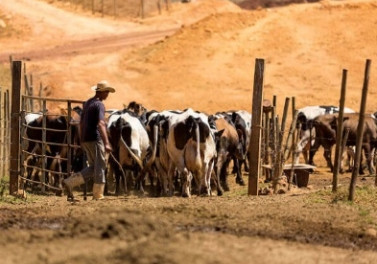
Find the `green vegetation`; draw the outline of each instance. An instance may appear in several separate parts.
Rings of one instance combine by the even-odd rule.
[[[343,187],[339,188],[337,192],[333,193],[331,189],[327,189],[318,191],[309,195],[307,199],[308,203],[325,203],[342,204],[346,204],[351,206],[360,205],[369,205],[373,206],[377,208],[377,189],[373,186],[364,186],[362,187],[357,187],[356,189],[355,198],[354,202],[348,201],[348,187]]]
[[[355,197],[353,202],[348,200],[348,195],[349,191],[347,187],[339,188],[337,192],[333,193],[331,189],[322,190],[308,195],[305,201],[309,204],[319,203],[322,204],[335,204],[345,206],[345,208],[350,208],[356,210],[358,213],[361,223],[377,227],[376,215],[377,209],[377,189],[373,186],[364,186],[356,188]]]

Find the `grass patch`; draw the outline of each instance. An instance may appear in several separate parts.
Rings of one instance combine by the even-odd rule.
[[[37,195],[27,193],[27,194],[26,198],[19,197],[17,196],[9,195],[9,176],[5,176],[0,179],[0,206],[6,204],[21,204],[32,203],[39,199]]]
[[[338,203],[351,205],[368,205],[377,206],[377,189],[373,186],[364,186],[362,187],[356,187],[355,191],[354,200],[353,202],[348,200],[349,191],[347,187],[339,188],[337,192],[333,193],[331,189],[322,190],[312,193],[308,195],[307,200],[310,203],[331,203],[335,204]]]
[[[318,203],[332,205],[342,205],[345,209],[348,208],[356,211],[361,222],[365,225],[377,227],[377,189],[373,186],[364,186],[362,187],[356,187],[354,197],[354,201],[349,201],[348,199],[349,191],[347,187],[339,188],[337,192],[333,193],[331,189],[321,190],[317,192],[309,194],[306,200],[307,204],[313,204]]]

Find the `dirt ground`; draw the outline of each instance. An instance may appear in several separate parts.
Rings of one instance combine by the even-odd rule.
[[[285,97],[295,97],[297,108],[309,105],[338,105],[343,68],[348,70],[346,106],[359,111],[366,59],[372,59],[366,112],[376,112],[377,104],[374,99],[377,81],[376,68],[377,4],[371,0],[321,1],[313,3],[300,3],[267,8],[244,9],[226,0],[197,0],[187,4],[175,3],[170,11],[143,19],[117,19],[99,16],[55,1],[14,0],[0,2],[0,18],[6,26],[0,28],[0,62],[2,69],[9,68],[9,55],[26,62],[27,72],[33,74],[34,83],[43,83],[43,96],[84,100],[92,95],[91,86],[103,79],[108,80],[118,91],[105,102],[107,108],[119,108],[133,100],[140,102],[150,110],[181,109],[189,107],[209,113],[233,109],[251,109],[255,58],[265,59],[264,95],[268,100],[277,95],[278,113],[282,113]],[[64,197],[31,195],[23,202],[17,200],[0,204],[0,263],[270,263],[377,263],[377,193],[373,187],[374,177],[359,177],[356,199],[353,204],[346,202],[347,190],[351,176],[348,172],[340,176],[340,193],[331,195],[331,175],[320,153],[316,156],[317,169],[310,177],[308,188],[294,188],[286,194],[251,197],[247,195],[247,187],[237,186],[230,174],[231,190],[221,197],[165,198],[141,197],[135,194],[117,197],[109,195],[105,201],[85,201],[75,204],[67,203]],[[244,1],[241,6],[255,8],[256,1]],[[10,83],[0,83],[2,87],[9,87]],[[248,174],[243,174],[246,183]]]

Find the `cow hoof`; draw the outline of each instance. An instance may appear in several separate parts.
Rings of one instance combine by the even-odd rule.
[[[182,193],[182,197],[187,198],[191,197],[186,193]]]
[[[223,195],[223,191],[222,190],[218,190],[217,193],[218,196],[222,196]]]
[[[236,178],[236,183],[242,186],[245,186],[245,184],[242,178]]]
[[[67,196],[67,201],[73,203],[74,203],[81,201],[73,196]]]

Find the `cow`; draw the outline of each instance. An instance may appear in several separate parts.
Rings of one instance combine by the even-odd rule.
[[[153,148],[144,125],[136,114],[126,109],[113,113],[109,118],[107,128],[109,132],[109,139],[113,149],[109,159],[109,163],[115,174],[116,184],[115,194],[120,195],[120,175],[123,169],[132,174],[136,181],[136,186],[143,194],[144,192],[142,181],[144,178],[143,174],[146,173],[153,162],[155,155],[155,148]],[[127,192],[127,181],[124,179],[125,192]]]
[[[337,114],[328,114],[326,115],[318,116],[313,121],[313,126],[314,126],[316,135],[315,142],[310,152],[311,159],[320,146],[323,146],[325,150],[324,156],[332,172],[333,170],[333,165],[331,159],[331,151],[332,147],[336,142],[336,136],[339,119]],[[365,116],[364,123],[364,127],[362,141],[362,146],[367,162],[368,169],[371,174],[374,172],[372,161],[372,150],[376,148],[377,144],[377,126],[373,118],[369,116]],[[357,138],[357,129],[359,121],[359,114],[353,113],[345,114],[342,121],[344,129],[343,134],[348,133],[346,144],[346,146],[355,146]],[[364,174],[363,169],[361,165],[359,168],[359,174]]]
[[[305,163],[309,164],[314,165],[312,158],[308,157],[308,153],[311,147],[314,143],[315,135],[315,131],[313,127],[313,121],[316,117],[327,114],[333,114],[339,112],[339,107],[334,106],[317,105],[319,106],[308,106],[298,109],[298,113],[296,127],[300,130],[299,141],[297,142],[296,149],[294,152],[295,156],[294,159],[294,163],[297,164],[299,163],[299,156],[301,152],[304,157]],[[345,107],[344,109],[344,113],[354,113],[355,111],[349,108]]]
[[[241,173],[238,161],[244,159],[243,149],[244,145],[243,139],[243,135],[241,130],[235,128],[231,120],[226,116],[219,115],[209,116],[209,120],[213,119],[216,125],[217,130],[223,131],[216,144],[217,157],[215,161],[216,172],[217,192],[219,196],[223,194],[223,191],[229,191],[229,188],[227,180],[227,169],[230,162],[232,159],[234,162],[234,167],[236,170],[236,182],[243,182]]]
[[[176,110],[167,110],[160,112],[154,111],[147,113],[147,120],[146,128],[150,139],[152,139],[154,130],[152,129],[157,126],[158,128],[158,135],[156,145],[156,151],[155,164],[156,172],[158,183],[158,195],[167,196],[172,196],[174,193],[175,187],[173,183],[173,178],[169,178],[168,174],[170,163],[170,157],[167,151],[167,140],[169,133],[169,128],[171,124],[173,117],[178,115],[182,113],[182,111]]]
[[[231,119],[236,129],[241,131],[242,132],[243,142],[243,148],[244,158],[238,162],[241,170],[242,164],[244,164],[245,171],[249,171],[248,161],[249,151],[249,147],[251,134],[251,130],[252,114],[245,110],[237,110],[235,111],[229,111],[227,112],[231,115]],[[244,186],[244,182],[240,179],[238,179],[242,181],[236,182]],[[232,173],[236,173],[235,169]],[[232,160],[235,162],[235,159]]]
[[[196,112],[189,108],[182,113],[173,117],[169,125],[169,133],[167,141],[167,148],[170,159],[169,176],[171,179],[176,167],[181,177],[182,185],[182,197],[191,197],[191,183],[193,176],[198,187],[198,194],[211,195],[211,187],[210,182],[214,164],[214,160],[216,157],[216,138],[220,137],[222,132],[218,132],[211,128],[206,114]]]
[[[72,112],[71,119],[69,123],[65,114],[58,114],[48,111],[45,117],[45,124],[46,130],[45,134],[46,148],[46,169],[50,171],[50,175],[52,179],[51,183],[61,188],[61,182],[63,178],[63,173],[67,173],[67,168],[66,168],[68,155],[67,151],[67,147],[61,144],[68,144],[67,136],[68,129],[70,126],[71,144],[78,146],[79,144],[79,131],[78,126],[81,107],[75,107]],[[30,113],[25,116],[26,136],[27,146],[22,147],[25,149],[28,156],[25,160],[27,166],[27,178],[31,180],[32,176],[33,167],[41,167],[40,163],[43,162],[41,158],[42,150],[41,143],[43,140],[43,117],[42,113]],[[80,170],[83,164],[82,159],[83,155],[79,148],[77,150],[75,147],[71,154],[72,162],[72,169],[76,171]],[[34,177],[37,177],[38,172],[35,173]],[[81,162],[81,166],[77,165]]]

